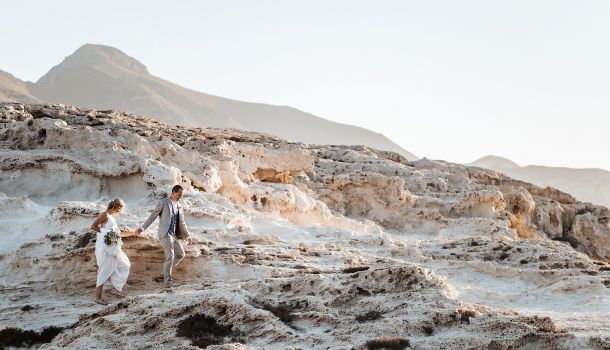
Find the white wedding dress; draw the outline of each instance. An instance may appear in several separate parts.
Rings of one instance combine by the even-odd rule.
[[[97,238],[95,252],[98,268],[96,287],[103,285],[109,279],[116,290],[121,291],[128,278],[130,267],[130,263],[128,258],[121,248],[123,242],[119,239],[116,245],[107,246],[104,242],[104,237],[107,232],[112,230],[120,234],[120,231],[113,216],[108,214],[108,219],[100,229],[101,232],[97,233]]]

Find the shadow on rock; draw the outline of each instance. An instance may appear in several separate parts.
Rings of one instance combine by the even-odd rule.
[[[177,336],[185,337],[189,338],[194,346],[204,349],[211,345],[217,345],[225,343],[227,341],[235,341],[231,336],[233,335],[231,326],[227,326],[219,325],[214,318],[203,314],[195,314],[185,319],[178,324]]]
[[[32,347],[33,345],[47,343],[51,342],[57,335],[63,331],[62,327],[49,326],[39,332],[32,330],[25,330],[13,327],[8,327],[0,331],[0,348],[4,349],[6,347]]]

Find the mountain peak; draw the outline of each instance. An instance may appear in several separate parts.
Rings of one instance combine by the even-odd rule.
[[[65,58],[65,59],[59,66],[65,67],[94,66],[104,66],[124,69],[135,73],[148,74],[147,68],[140,62],[134,58],[129,56],[120,50],[114,47],[96,44],[89,44],[89,43],[80,47],[71,55]]]
[[[120,50],[110,46],[91,44],[85,44],[52,69],[35,83],[29,83],[28,88],[32,95],[47,103],[60,103],[96,109],[115,109],[137,114],[151,116],[170,123],[194,127],[228,127],[244,129],[276,135],[293,142],[303,142],[313,144],[330,144],[363,145],[376,149],[398,152],[410,160],[417,158],[384,136],[359,127],[332,122],[290,107],[275,106],[266,104],[242,102],[202,93],[187,89],[149,74],[144,65]],[[303,126],[295,129],[295,125]]]

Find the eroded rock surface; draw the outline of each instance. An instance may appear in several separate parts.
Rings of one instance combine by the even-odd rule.
[[[0,104],[0,230],[5,238],[0,253],[0,328],[11,326],[38,331],[51,326],[64,330],[42,348],[97,348],[318,349],[602,349],[610,347],[610,213],[608,208],[579,202],[564,192],[520,182],[493,171],[426,159],[410,162],[400,155],[361,147],[292,144],[274,136],[231,129],[188,129],[117,111],[95,111],[60,105]],[[96,270],[94,250],[95,235],[87,228],[112,197],[123,197],[129,206],[118,222],[126,232],[140,225],[159,199],[177,182],[187,188],[183,203],[195,244],[187,247],[187,257],[176,269],[177,288],[165,289],[159,280],[164,253],[155,237],[155,223],[142,238],[125,238],[124,250],[131,260],[131,271],[126,291],[128,296],[105,307],[93,303]]]

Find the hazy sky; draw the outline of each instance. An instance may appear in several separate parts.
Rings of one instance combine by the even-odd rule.
[[[153,74],[195,90],[241,100],[291,106],[331,120],[361,126],[384,134],[415,155],[464,163],[488,154],[503,155],[522,165],[533,164],[610,169],[610,139],[607,135],[610,115],[610,1],[513,0],[509,1],[405,1],[312,1],[176,1],[169,7],[167,1],[0,1],[0,68],[23,80],[35,81],[85,42],[115,46],[144,63]]]

